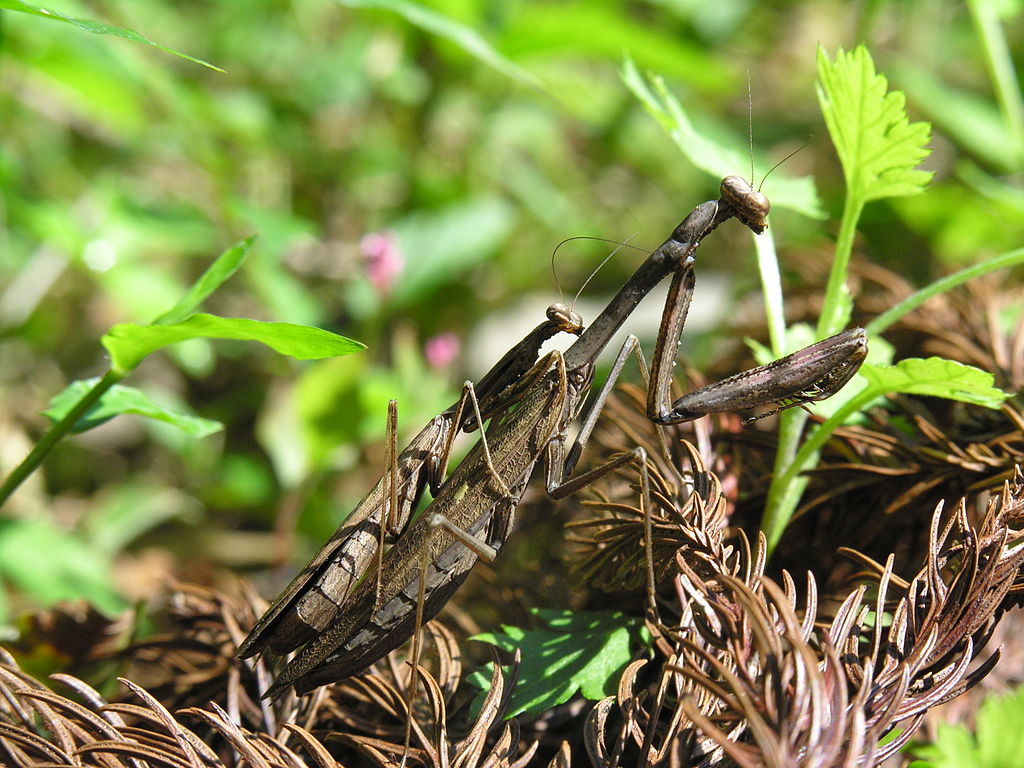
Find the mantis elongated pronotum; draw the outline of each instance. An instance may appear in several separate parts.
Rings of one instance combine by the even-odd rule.
[[[377,578],[366,575],[343,600],[330,598],[331,626],[303,631],[298,652],[265,695],[275,697],[292,685],[300,693],[360,671],[409,638],[422,622],[434,616],[465,578],[478,556],[493,558],[510,533],[513,515],[538,460],[545,457],[548,494],[557,499],[569,495],[603,474],[631,462],[645,468],[644,452],[638,448],[582,475],[570,478],[616,376],[634,351],[642,358],[636,338],[630,335],[618,355],[608,381],[589,408],[577,438],[566,453],[567,432],[581,410],[592,380],[595,360],[642,298],[663,278],[674,272],[651,372],[647,413],[658,423],[672,423],[723,410],[740,409],[776,402],[781,409],[830,396],[849,380],[865,356],[866,342],[863,330],[847,331],[774,363],[693,392],[671,404],[669,394],[672,366],[694,285],[693,254],[704,236],[732,216],[756,232],[763,231],[769,202],[737,176],[723,180],[720,200],[699,204],[639,269],[566,353],[551,352],[526,371],[502,378],[503,390],[489,392],[485,409],[469,398],[478,412],[486,411],[493,419],[481,439],[441,486],[427,510],[402,533],[382,558]],[[284,625],[305,586],[294,583],[241,646],[240,655],[249,656],[265,647],[296,646],[294,634],[280,642],[273,624]],[[449,439],[459,430],[440,431]],[[375,505],[383,506],[383,489]]]

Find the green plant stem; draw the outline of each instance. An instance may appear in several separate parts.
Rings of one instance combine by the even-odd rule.
[[[985,55],[987,66],[1013,147],[1015,159],[1018,169],[1024,168],[1024,105],[1010,52],[998,18],[996,4],[990,0],[968,0],[967,4]]]
[[[806,451],[802,448],[798,449],[807,414],[795,409],[780,414],[779,435],[773,474],[760,527],[767,535],[770,553],[781,537],[808,482],[797,476],[808,463],[817,461],[817,450]],[[865,202],[848,194],[846,198],[835,250],[835,256],[829,277],[817,330],[817,338],[824,338],[839,331],[848,322],[850,305],[846,284],[849,262],[852,252],[857,223]],[[856,189],[859,182],[855,179],[847,179],[847,189]]]
[[[835,430],[848,418],[853,414],[863,409],[876,397],[880,394],[877,388],[869,385],[837,409],[835,413],[811,432],[798,451],[789,466],[780,477],[780,481],[784,484],[789,484],[796,480],[799,473],[814,460],[820,449]]]
[[[1024,263],[1024,248],[1019,248],[996,256],[947,276],[919,290],[869,322],[866,327],[871,337],[882,332],[895,322],[922,304],[931,297],[947,291],[972,279],[996,270]]]
[[[807,484],[806,478],[798,478],[784,485],[781,478],[788,477],[788,469],[793,466],[794,459],[797,454],[803,429],[808,415],[800,409],[791,409],[780,414],[778,443],[772,477],[760,526],[768,540],[768,549],[769,555],[781,537]]]
[[[857,223],[864,206],[864,201],[848,193],[845,202],[835,250],[835,255],[825,293],[823,305],[817,328],[818,338],[825,338],[839,331],[847,323],[849,308],[846,284],[849,262],[852,252]],[[855,179],[847,179],[847,190],[859,188]]]
[[[55,446],[74,426],[78,421],[100,398],[109,389],[124,378],[124,374],[110,370],[97,383],[63,418],[48,430],[28,455],[10,474],[0,486],[0,508],[26,478],[36,469]]]
[[[785,318],[783,297],[777,257],[774,241],[769,231],[754,238],[758,266],[762,287],[771,348],[773,355],[778,358],[786,353],[785,344]]]

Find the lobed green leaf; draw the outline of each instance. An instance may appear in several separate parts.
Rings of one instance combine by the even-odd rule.
[[[818,95],[822,113],[843,168],[849,196],[863,203],[875,199],[920,193],[934,174],[914,169],[929,154],[930,124],[923,122],[910,123],[905,108],[905,97],[901,91],[887,92],[887,79],[876,72],[869,51],[862,45],[847,55],[840,47],[833,63],[821,46],[818,50]]]
[[[864,364],[859,371],[868,381],[872,389],[885,394],[896,393],[941,397],[994,409],[999,408],[1009,394],[993,386],[994,378],[992,374],[962,363],[937,357],[931,357],[926,359],[916,358],[905,359],[893,366]]]
[[[1007,695],[989,696],[982,702],[976,717],[976,732],[972,735],[964,725],[939,724],[934,743],[926,745],[913,745],[910,750],[914,755],[925,759],[910,764],[919,768],[1024,768],[1024,731],[1018,726],[1024,719],[1024,688]]]

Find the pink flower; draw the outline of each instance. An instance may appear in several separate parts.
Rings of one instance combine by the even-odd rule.
[[[424,349],[424,354],[429,365],[433,368],[438,369],[446,367],[454,360],[460,349],[459,339],[454,333],[446,332],[427,340]]]
[[[405,263],[405,258],[398,245],[396,234],[392,231],[388,230],[380,233],[369,233],[363,237],[360,245],[366,264],[366,274],[379,295],[383,297],[389,294],[396,278],[403,270]]]

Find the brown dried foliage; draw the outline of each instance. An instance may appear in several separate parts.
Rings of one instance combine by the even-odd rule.
[[[622,678],[617,695],[600,702],[586,722],[586,747],[593,765],[874,766],[894,753],[917,731],[927,710],[960,694],[990,670],[1000,654],[996,650],[971,670],[1019,580],[1024,554],[1024,478],[1019,471],[990,500],[981,522],[973,525],[963,500],[946,514],[941,503],[933,509],[923,564],[909,582],[894,575],[891,555],[884,566],[850,552],[864,566],[847,592],[819,600],[817,581],[809,571],[802,591],[786,570],[767,578],[763,540],[752,550],[741,532],[725,537],[721,485],[706,468],[694,448],[683,442],[675,469],[666,468],[662,440],[642,418],[641,392],[629,391],[631,403],[611,405],[613,418],[599,438],[611,449],[628,439],[660,458],[650,464],[655,497],[656,572],[669,571],[667,540],[673,539],[676,600],[663,603],[654,659],[637,659]],[[577,530],[595,530],[579,574],[603,573],[590,584],[601,589],[635,586],[637,563],[618,555],[636,544],[643,524],[639,507],[613,502],[607,496],[588,505],[597,516],[574,525]],[[900,735],[880,747],[879,740],[896,727]],[[614,580],[606,575],[628,573],[630,577]]]
[[[301,698],[290,695],[272,702],[259,700],[256,693],[267,688],[271,673],[260,660],[235,661],[234,648],[266,604],[246,587],[244,598],[234,599],[221,592],[192,585],[178,585],[166,609],[173,626],[167,633],[133,644],[125,655],[132,661],[134,677],[146,680],[146,687],[119,677],[129,692],[128,701],[110,703],[87,684],[69,675],[54,675],[79,701],[57,694],[17,667],[6,651],[0,658],[0,764],[7,766],[60,766],[210,768],[222,766],[287,767],[354,765],[399,766],[406,751],[409,765],[461,768],[484,766],[519,768],[530,763],[537,745],[523,744],[516,722],[502,720],[515,679],[506,680],[498,663],[480,711],[472,722],[451,723],[448,713],[465,705],[459,647],[453,635],[440,624],[428,624],[437,676],[419,667],[418,699],[409,749],[405,750],[405,724],[410,721],[407,703],[408,669],[393,653],[380,668]]]

